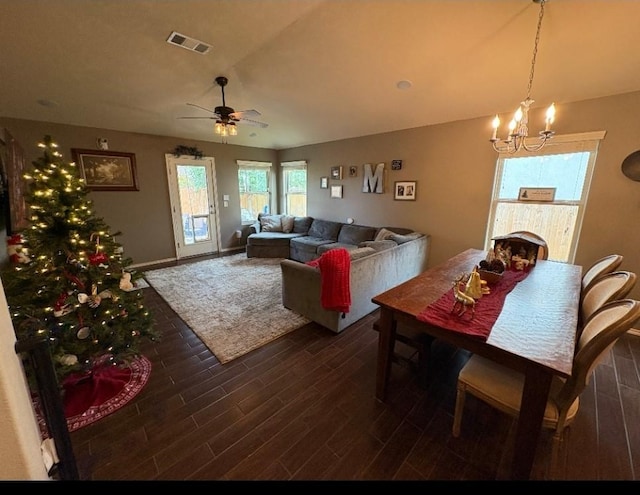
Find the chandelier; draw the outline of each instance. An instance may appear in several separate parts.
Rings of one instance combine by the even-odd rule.
[[[540,3],[540,9],[535,40],[526,97],[521,103],[513,118],[508,125],[508,131],[506,139],[503,140],[497,137],[497,132],[500,125],[500,120],[497,114],[492,122],[493,132],[490,142],[491,142],[495,151],[503,153],[515,153],[523,149],[530,152],[534,152],[540,150],[555,133],[551,129],[551,125],[554,121],[555,115],[555,107],[553,102],[546,111],[545,126],[544,130],[539,132],[539,141],[535,144],[527,144],[526,140],[528,136],[528,114],[530,107],[535,101],[530,97],[534,74],[537,51],[544,12],[544,7],[546,0],[533,0],[533,3]]]

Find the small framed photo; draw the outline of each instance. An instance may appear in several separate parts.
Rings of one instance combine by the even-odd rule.
[[[349,177],[357,177],[357,166],[349,166]]]
[[[99,191],[138,191],[135,154],[131,153],[82,149],[72,149],[72,156],[80,171],[81,176],[84,180],[88,189]]]
[[[325,189],[329,188],[328,187],[328,177],[324,176],[326,177],[321,177],[320,182],[320,188]]]
[[[343,197],[343,186],[341,185],[333,185],[335,186],[331,186],[331,198],[335,198],[340,199]]]
[[[521,187],[519,190],[518,201],[532,201],[549,202],[553,202],[555,197],[556,188],[551,188]]]
[[[331,167],[331,179],[336,180],[342,180],[342,166],[333,166],[335,167]]]
[[[394,200],[416,200],[416,181],[406,181],[402,182],[394,182]]]
[[[398,170],[402,169],[402,160],[396,159],[397,160],[392,160],[391,165],[391,169],[394,170]]]

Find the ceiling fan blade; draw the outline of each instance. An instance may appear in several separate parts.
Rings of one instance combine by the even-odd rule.
[[[218,119],[218,116],[214,115],[215,116],[192,116],[176,117],[179,119]]]
[[[256,110],[252,109],[251,110],[239,111],[231,113],[230,116],[231,117],[235,119],[242,119],[248,117],[257,117],[261,115],[261,113]]]
[[[196,104],[190,103],[186,103],[187,105],[202,109],[210,113],[215,113],[213,110],[206,108]]]
[[[255,126],[264,128],[269,127],[267,123],[260,122],[253,120],[243,118],[235,121],[239,124]]]

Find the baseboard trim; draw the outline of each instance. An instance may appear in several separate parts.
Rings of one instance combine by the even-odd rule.
[[[139,263],[130,265],[130,268],[137,269],[142,271],[155,268],[164,266],[168,264],[174,264],[179,260],[175,257],[170,257],[172,258],[167,258],[143,263]],[[245,250],[246,246],[241,246],[237,247],[233,247],[221,249],[218,253],[212,253],[213,255],[218,254],[226,254],[235,252],[239,253]],[[190,258],[206,257],[208,255],[197,255]],[[190,259],[188,258],[181,258],[183,260]]]
[[[132,264],[131,263],[130,268],[143,270],[149,267],[161,264],[172,263],[177,261],[177,258],[173,257],[172,258],[168,258],[160,260],[151,261],[151,262]]]

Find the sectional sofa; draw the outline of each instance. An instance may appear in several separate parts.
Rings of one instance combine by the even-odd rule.
[[[269,257],[286,258],[305,263],[317,258],[330,249],[344,248],[351,252],[353,256],[360,256],[373,253],[373,249],[363,250],[369,242],[387,240],[385,234],[409,235],[417,237],[423,234],[413,233],[410,229],[394,227],[377,227],[351,224],[309,217],[298,217],[283,215],[274,215],[260,214],[257,221],[251,226],[251,234],[247,237],[246,251],[247,257]],[[375,248],[384,248],[386,244],[374,244]],[[385,247],[391,247],[397,244],[393,242]]]
[[[285,307],[302,315],[336,333],[340,332],[377,308],[371,300],[374,296],[408,280],[426,269],[430,245],[430,236],[406,228],[362,226],[308,217],[287,217],[283,215],[261,215],[247,239],[247,257],[284,257],[280,264],[282,273],[282,302]],[[350,286],[351,304],[348,311],[337,311],[325,309],[322,304],[322,274],[318,267],[310,266],[308,262],[320,258],[326,251],[342,247],[348,251],[350,260]]]

